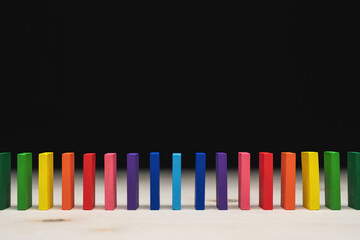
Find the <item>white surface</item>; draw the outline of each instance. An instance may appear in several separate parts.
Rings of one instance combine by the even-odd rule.
[[[229,211],[220,211],[216,209],[215,171],[206,171],[206,211],[194,211],[194,171],[182,171],[182,211],[171,211],[171,171],[161,170],[160,191],[160,211],[149,211],[150,202],[149,171],[140,171],[140,208],[135,211],[126,211],[126,172],[118,171],[118,207],[113,211],[104,211],[104,175],[98,170],[96,178],[96,208],[91,211],[82,211],[82,174],[79,170],[76,174],[75,191],[75,209],[68,211],[61,211],[61,172],[55,172],[54,186],[54,207],[47,211],[37,210],[38,200],[37,173],[33,172],[33,207],[26,211],[16,211],[16,173],[12,172],[12,207],[0,212],[0,240],[15,239],[107,239],[199,239],[283,239],[359,239],[360,223],[360,212],[347,207],[347,189],[346,172],[341,172],[342,182],[342,211],[331,211],[324,207],[324,192],[323,173],[320,174],[320,192],[321,209],[317,211],[306,210],[302,206],[302,195],[301,172],[297,173],[297,190],[296,201],[297,207],[295,211],[286,211],[280,208],[280,172],[274,172],[274,211],[264,211],[258,207],[258,171],[251,171],[251,211],[242,211],[237,206],[237,171],[229,171],[228,184]]]

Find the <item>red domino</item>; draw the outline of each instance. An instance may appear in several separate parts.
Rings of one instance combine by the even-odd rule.
[[[273,208],[273,155],[272,153],[264,152],[260,152],[259,155],[259,206],[265,210],[272,210]]]
[[[94,208],[95,204],[95,166],[96,154],[94,153],[85,153],[83,157],[83,210],[91,210]]]

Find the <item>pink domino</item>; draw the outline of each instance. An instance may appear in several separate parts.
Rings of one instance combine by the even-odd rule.
[[[250,153],[244,152],[239,152],[238,155],[238,205],[241,210],[249,210],[250,208]]]
[[[117,157],[116,153],[108,153],[104,155],[104,159],[105,189],[105,210],[113,210],[116,208],[117,204],[117,193],[116,188],[117,168]]]

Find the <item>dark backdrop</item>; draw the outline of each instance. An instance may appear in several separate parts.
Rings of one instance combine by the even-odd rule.
[[[11,151],[16,167],[16,152],[33,151],[34,166],[37,166],[37,153],[52,150],[55,154],[55,166],[61,167],[61,152],[72,151],[76,152],[76,167],[82,167],[82,153],[97,152],[97,166],[103,167],[103,153],[117,151],[120,168],[125,168],[127,152],[140,152],[140,167],[148,167],[149,151],[161,151],[161,167],[171,167],[171,152],[183,152],[183,167],[194,168],[194,152],[207,152],[207,167],[214,168],[216,151],[228,152],[228,167],[237,167],[236,152],[241,151],[252,152],[252,166],[257,167],[259,150],[274,152],[274,166],[279,167],[280,151],[292,151],[298,153],[305,150],[318,151],[321,158],[324,150],[341,151],[342,167],[348,150],[358,150],[359,122],[355,116],[358,100],[356,89],[343,83],[332,63],[337,50],[334,44],[335,38],[326,32],[333,27],[322,12],[324,7],[303,1],[257,1],[248,5],[173,5],[136,3],[132,5],[113,5],[97,1],[75,2],[54,1],[19,3],[11,23],[11,55],[9,59],[11,75],[1,81],[0,151]]]

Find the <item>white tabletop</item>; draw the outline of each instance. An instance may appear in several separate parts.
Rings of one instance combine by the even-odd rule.
[[[34,239],[38,240],[45,239],[107,239],[167,239],[235,239],[310,239],[359,239],[360,223],[360,212],[347,207],[347,185],[346,172],[341,173],[341,183],[342,211],[332,211],[324,207],[324,188],[323,173],[320,174],[320,195],[321,209],[317,211],[310,211],[302,207],[302,193],[301,172],[297,173],[296,211],[287,211],[280,208],[280,171],[274,171],[274,210],[270,211],[261,210],[258,206],[258,171],[251,171],[251,211],[242,211],[237,206],[237,170],[229,170],[228,181],[229,211],[220,211],[216,209],[215,171],[206,171],[206,211],[194,211],[194,171],[183,170],[182,177],[182,211],[171,211],[171,172],[167,170],[161,170],[160,202],[161,206],[159,211],[149,211],[150,202],[149,171],[144,170],[140,172],[140,208],[135,211],[126,211],[126,172],[118,171],[118,186],[117,190],[118,206],[114,211],[104,211],[104,173],[98,170],[96,178],[96,208],[91,211],[82,211],[82,174],[80,170],[76,173],[75,186],[75,209],[68,211],[61,211],[61,172],[55,172],[54,187],[54,207],[47,211],[37,210],[38,200],[38,188],[37,173],[33,172],[33,207],[26,211],[16,211],[16,172],[12,172],[12,189],[11,196],[12,207],[0,212],[0,239]]]

